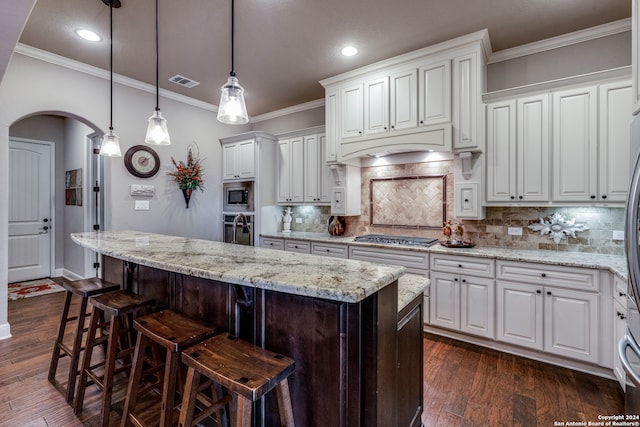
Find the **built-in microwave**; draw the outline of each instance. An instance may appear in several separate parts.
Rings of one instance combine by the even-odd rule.
[[[249,212],[253,211],[253,182],[249,181],[245,182],[224,183],[223,187],[223,195],[224,199],[223,204],[223,211],[228,212]]]

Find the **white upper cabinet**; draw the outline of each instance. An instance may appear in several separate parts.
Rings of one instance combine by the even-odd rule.
[[[341,97],[341,108],[339,116],[340,124],[339,129],[340,139],[346,139],[353,138],[362,136],[364,127],[363,106],[363,84],[355,84],[343,88],[340,93]]]
[[[389,77],[384,77],[369,81],[364,83],[364,134],[369,135],[388,132],[389,128]]]
[[[632,0],[632,93],[633,115],[640,113],[640,32],[640,0]]]
[[[247,179],[251,179],[255,177],[255,139],[223,144],[222,148],[223,152],[223,180]]]
[[[302,170],[303,164],[303,137],[294,137],[292,138],[278,141],[278,157],[277,168],[278,172],[277,193],[277,202],[286,204],[289,203],[299,203],[303,202],[303,174]]]
[[[453,120],[453,149],[460,151],[481,151],[484,147],[483,140],[482,124],[481,94],[484,89],[484,67],[479,67],[479,53],[474,52],[469,54],[454,58],[453,63],[453,109],[454,113]]]
[[[523,98],[487,104],[487,137],[486,146],[487,170],[487,202],[537,202],[549,200],[549,148],[550,144],[549,121],[549,95],[544,94]]]
[[[597,89],[595,85],[582,88],[570,89],[553,93],[553,173],[554,178],[553,191],[553,201],[584,201],[597,199],[597,104]]]
[[[324,134],[316,135],[309,135],[304,137],[304,169],[303,174],[304,188],[303,201],[308,203],[317,204],[330,204],[329,181],[330,169],[324,160],[325,156],[326,138]]]
[[[338,108],[337,103],[339,97],[337,91],[327,91],[325,101],[325,118],[326,138],[325,157],[325,161],[329,163],[333,163],[337,162],[337,140],[338,116],[337,118]]]
[[[418,86],[417,77],[417,69],[411,67],[411,69],[397,73],[391,75],[390,80],[390,125],[391,131],[399,131],[405,129],[413,129],[417,127],[417,120],[418,116],[417,105]]]
[[[599,197],[601,201],[618,202],[625,202],[630,178],[629,168],[621,167],[621,159],[627,159],[630,154],[630,129],[632,102],[632,86],[630,81],[599,85],[599,148],[598,152],[599,170]]]
[[[428,64],[420,67],[419,72],[419,124],[425,126],[451,122],[451,73],[450,60],[445,60]]]
[[[354,158],[381,153],[421,151],[450,151],[454,149],[458,151],[482,151],[484,147],[484,125],[481,95],[485,88],[485,73],[487,52],[490,48],[487,31],[483,30],[466,36],[366,66],[319,82],[325,87],[326,130],[329,148],[333,147],[335,135],[336,160],[328,160],[342,162]],[[452,130],[456,137],[453,141]]]

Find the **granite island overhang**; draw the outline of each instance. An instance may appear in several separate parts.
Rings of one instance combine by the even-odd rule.
[[[296,368],[290,380],[294,417],[299,426],[396,426],[400,407],[406,407],[406,402],[399,402],[398,394],[402,387],[398,372],[406,354],[397,355],[399,342],[406,349],[407,337],[399,338],[398,310],[398,280],[405,272],[404,267],[380,265],[360,261],[336,259],[225,243],[131,231],[77,233],[70,235],[73,241],[102,255],[101,269],[103,278],[138,293],[156,298],[156,310],[171,308],[214,324],[220,331],[227,331],[264,348],[287,355],[295,360]],[[413,370],[408,376],[422,384],[422,298],[416,298],[415,325],[409,337]],[[266,395],[263,404],[254,405],[254,425],[266,426],[279,425],[275,397]],[[420,425],[422,404],[421,395],[410,408],[412,425]]]

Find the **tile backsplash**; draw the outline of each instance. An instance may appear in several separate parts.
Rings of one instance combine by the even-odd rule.
[[[538,249],[592,253],[624,255],[624,241],[613,240],[613,230],[624,230],[624,208],[588,207],[486,207],[486,219],[477,221],[469,220],[462,220],[465,232],[464,238],[480,246],[509,247],[520,249]],[[452,161],[448,161],[365,167],[361,168],[362,178],[362,216],[346,217],[346,235],[361,235],[370,233],[442,238],[441,230],[370,226],[369,182],[372,178],[443,174],[447,176],[447,217],[454,222],[458,222],[453,216],[453,168]],[[583,224],[589,229],[576,234],[576,238],[563,239],[557,244],[547,235],[542,236],[539,231],[530,230],[527,226],[538,221],[542,218],[546,219],[557,212],[567,219],[575,219],[576,223]],[[330,215],[330,208],[325,206],[293,206],[291,231],[327,232],[327,226]],[[522,227],[522,236],[508,235],[508,227]],[[301,218],[302,223],[297,224],[294,218]],[[402,206],[395,208],[402,210]]]

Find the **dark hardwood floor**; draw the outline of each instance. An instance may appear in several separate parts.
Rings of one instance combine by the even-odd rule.
[[[623,395],[616,382],[432,335],[424,335],[424,411],[422,421],[425,426],[553,426],[555,421],[597,421],[597,415],[623,414]],[[48,366],[65,293],[58,293],[9,302],[9,320],[13,337],[0,341],[0,426],[20,427],[33,426],[90,426],[98,424],[99,406],[97,388],[89,387],[84,412],[77,418],[61,393],[68,362],[66,358],[61,359],[57,377],[60,383],[55,386],[47,381]],[[124,390],[115,396],[111,426],[119,425],[124,395]],[[73,309],[77,310],[78,301],[74,301]]]

